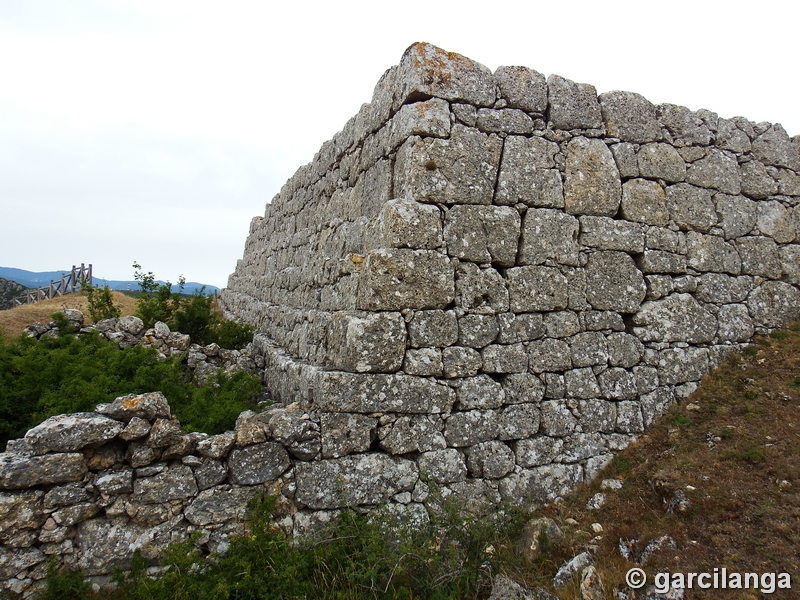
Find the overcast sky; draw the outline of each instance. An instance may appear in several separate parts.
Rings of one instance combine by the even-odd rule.
[[[501,2],[281,2],[137,0],[0,0],[0,265],[42,272],[92,262],[96,276],[131,280],[135,260],[162,279],[198,281],[223,287],[242,253],[250,221],[279,190],[285,181],[370,98],[375,83],[413,41],[426,41],[477,60],[493,70],[502,65],[521,65],[594,85],[600,92],[623,89],[640,93],[655,103],[666,102],[713,110],[721,116],[782,123],[790,135],[800,134],[797,26],[800,3],[766,0],[755,2],[716,1],[624,2],[619,1]]]

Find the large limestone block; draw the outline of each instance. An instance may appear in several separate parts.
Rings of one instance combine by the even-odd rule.
[[[452,208],[445,214],[444,237],[449,255],[467,261],[478,263],[492,263],[502,266],[514,266],[520,232],[520,215],[514,208],[501,206],[471,206],[459,205]]]
[[[548,116],[553,128],[564,130],[594,128],[599,128],[604,125],[595,87],[589,84],[577,83],[557,75],[551,75],[547,80],[549,109]]]
[[[46,516],[42,510],[42,500],[44,493],[38,490],[27,490],[19,492],[0,492],[0,541],[7,542],[7,538],[15,535],[24,530],[33,530],[38,528],[44,523]]]
[[[672,219],[679,226],[684,229],[695,230],[706,232],[717,223],[718,217],[713,203],[711,190],[684,183],[679,183],[666,188],[666,203]]]
[[[129,422],[134,416],[147,420],[152,421],[158,418],[169,418],[171,414],[168,402],[161,392],[153,392],[136,395],[130,395],[117,398],[110,404],[104,404],[97,407],[96,412],[118,420]]]
[[[780,202],[774,201],[758,203],[757,214],[757,226],[759,231],[765,235],[769,236],[777,242],[782,244],[792,242],[795,238],[795,229],[791,213]]]
[[[734,196],[721,194],[714,194],[714,200],[716,207],[716,211],[720,218],[719,226],[723,229],[725,239],[733,239],[750,233],[755,225],[757,218],[757,203],[741,195]]]
[[[694,145],[705,146],[709,145],[713,137],[711,130],[703,117],[711,115],[705,111],[691,111],[686,107],[670,104],[660,104],[656,108],[657,115],[661,124],[665,126],[673,138],[685,145]]]
[[[741,193],[751,198],[760,199],[764,199],[778,192],[778,184],[769,174],[766,170],[764,164],[757,160],[752,160],[745,163],[740,166],[741,183]]]
[[[623,217],[628,220],[651,225],[663,226],[668,224],[670,216],[666,203],[664,188],[658,182],[641,179],[631,179],[623,184],[622,189],[621,208]]]
[[[646,287],[642,273],[637,268],[632,258],[627,253],[608,251],[602,251],[590,255],[587,262],[586,269],[587,284],[586,289],[586,299],[595,310],[611,310],[624,313],[633,313],[638,311],[646,293]]]
[[[663,299],[645,302],[640,309],[633,317],[633,332],[641,341],[704,343],[710,342],[715,336],[717,329],[717,323],[716,318],[699,304],[691,294],[673,294]]]
[[[753,319],[757,325],[770,328],[777,327],[796,317],[800,314],[800,291],[790,284],[780,281],[768,281],[755,289],[749,294],[746,304]]]
[[[494,109],[482,108],[477,110],[476,126],[480,130],[487,133],[520,134],[532,134],[534,130],[534,123],[532,118],[527,114],[521,110],[509,108],[499,109]]]
[[[563,371],[572,368],[571,350],[569,346],[565,341],[549,338],[533,341],[529,343],[528,349],[529,361],[529,368],[532,373]]]
[[[471,447],[466,450],[466,461],[471,477],[490,479],[498,479],[506,475],[513,470],[515,463],[513,452],[504,442],[493,440],[491,441],[483,442]]]
[[[494,134],[490,135],[457,124],[453,126],[450,139],[422,138],[412,135],[398,150],[394,172],[394,195],[431,203],[454,204],[491,204],[500,160],[502,140]]]
[[[496,193],[495,202],[502,205],[514,205],[521,202],[531,206],[560,208],[564,206],[563,186],[560,172],[556,168],[554,157],[559,151],[558,145],[541,137],[507,136],[504,143]]]
[[[619,207],[622,191],[619,172],[612,154],[607,145],[600,140],[581,137],[571,139],[567,146],[564,191],[565,210],[569,213],[608,216],[615,216]]]
[[[716,316],[719,324],[717,335],[719,341],[746,342],[750,340],[754,334],[754,330],[753,323],[746,306],[742,304],[730,304],[721,306]]]
[[[345,412],[366,413],[387,412],[410,413],[440,413],[449,411],[455,401],[455,392],[446,385],[424,378],[400,374],[393,375],[371,374],[356,374],[332,371],[320,371],[317,375],[314,400],[318,409],[325,412]]]
[[[670,183],[676,183],[684,180],[686,173],[686,165],[683,159],[672,145],[663,143],[650,143],[642,146],[636,153],[638,169],[642,177],[653,179],[661,179]]]
[[[454,298],[454,268],[449,258],[438,252],[429,250],[391,249],[379,249],[369,253],[363,265],[358,285],[357,304],[358,309],[367,311],[445,308]]]
[[[752,154],[760,161],[766,165],[770,165],[789,168],[795,171],[800,171],[800,148],[792,142],[785,130],[779,124],[775,124],[769,129],[757,137],[752,144]]]
[[[338,458],[356,452],[364,452],[370,449],[371,444],[377,437],[377,428],[378,420],[365,415],[349,413],[324,413],[321,416],[322,452],[323,458]]]
[[[770,279],[780,279],[783,272],[778,246],[772,238],[758,236],[748,236],[736,239],[736,244],[741,260],[743,274],[760,276]]]
[[[394,75],[394,108],[396,109],[410,100],[422,96],[432,96],[452,101],[461,101],[480,106],[492,106],[496,98],[494,77],[488,68],[464,56],[451,52],[447,52],[429,43],[418,42],[409,47],[405,52]]]
[[[88,575],[96,575],[109,573],[116,567],[124,569],[129,568],[134,551],[137,547],[137,541],[141,535],[145,533],[146,529],[131,522],[125,523],[117,521],[111,521],[104,518],[96,518],[84,522],[78,525],[75,541],[79,553],[78,566]]]
[[[503,501],[513,506],[525,507],[540,506],[549,502],[573,489],[583,482],[583,467],[579,464],[549,464],[528,469],[523,469],[518,473],[513,473],[500,481],[500,493]]]
[[[182,500],[196,495],[198,491],[195,478],[190,467],[185,465],[180,465],[167,468],[159,473],[149,477],[139,477],[134,482],[132,501],[143,504],[155,504],[169,502],[173,500]]]
[[[407,198],[389,200],[385,203],[378,218],[378,229],[380,233],[380,247],[390,248],[434,249],[442,246],[442,223],[440,210],[435,206],[427,204],[423,204]]]
[[[662,385],[673,385],[691,381],[698,381],[708,373],[710,366],[708,359],[708,352],[706,348],[689,347],[687,348],[671,348],[663,350],[658,353],[657,362],[659,381]]]
[[[496,438],[498,433],[498,417],[495,410],[472,410],[470,411],[452,413],[445,422],[444,434],[448,447],[465,447]]]
[[[741,272],[741,260],[736,248],[732,243],[725,242],[721,236],[707,235],[692,231],[686,235],[687,249],[687,258],[688,266],[699,272],[722,272],[737,275]]]
[[[544,114],[547,108],[547,84],[544,75],[532,69],[521,66],[500,66],[494,73],[500,97],[506,100],[508,107],[517,108],[530,113]]]
[[[431,415],[404,415],[393,422],[378,429],[378,433],[381,448],[394,455],[405,454],[412,452],[426,452],[437,449],[444,449],[447,445],[441,432],[442,428],[442,422],[440,417]]]
[[[613,91],[602,94],[598,97],[607,133],[611,137],[615,137],[625,142],[644,143],[658,141],[662,137],[660,124],[657,119],[655,107],[641,95],[635,93],[622,91]]]
[[[686,182],[705,188],[713,188],[727,194],[736,195],[741,192],[741,179],[738,164],[735,157],[728,153],[714,149],[712,149],[707,156],[691,164],[686,173]]]
[[[462,309],[484,313],[499,313],[507,311],[509,307],[508,294],[505,280],[498,271],[490,267],[482,269],[473,263],[463,262],[456,267],[456,305]]]
[[[380,154],[384,156],[408,137],[412,135],[446,138],[450,133],[451,125],[449,103],[441,98],[433,98],[429,100],[404,105],[393,118],[390,125],[390,148],[383,147]]]
[[[222,524],[232,520],[241,522],[245,520],[247,503],[262,490],[259,486],[245,487],[236,487],[228,485],[222,485],[200,492],[197,496],[185,510],[184,515],[189,522],[199,527],[205,527]]]
[[[419,478],[417,467],[413,461],[381,454],[371,453],[315,462],[297,462],[296,467],[296,502],[313,509],[332,509],[375,504],[386,502],[397,493],[412,490]]]
[[[644,249],[644,232],[641,225],[623,220],[612,219],[607,217],[583,216],[580,219],[580,234],[579,241],[581,245],[593,247],[602,250],[611,250],[632,253],[641,253]]]
[[[402,365],[406,344],[406,327],[402,315],[398,312],[363,313],[357,314],[339,312],[334,314],[329,327],[328,346],[334,368],[358,373],[369,372],[396,372]]]
[[[44,454],[48,452],[74,452],[92,444],[101,444],[114,438],[124,429],[124,424],[108,417],[93,413],[77,413],[68,415],[60,415],[49,418],[26,433],[25,440],[36,454]]]
[[[43,485],[80,481],[88,470],[82,453],[46,454],[48,455],[28,457],[3,452],[0,456],[0,489],[20,489]]]
[[[557,268],[538,266],[524,266],[512,268],[507,270],[510,310],[515,313],[521,313],[560,310],[567,308],[568,302],[568,280]]]
[[[441,348],[455,344],[458,339],[458,323],[454,311],[432,310],[415,311],[412,319],[408,325],[409,344],[414,348],[433,347]]]
[[[435,450],[423,453],[418,457],[417,462],[421,477],[425,480],[430,480],[440,484],[445,484],[465,480],[467,475],[467,468],[462,454],[454,448],[447,448],[445,449]]]
[[[272,442],[266,442],[232,450],[228,458],[228,472],[231,483],[242,485],[253,485],[273,480],[280,476],[292,465],[288,453],[282,445]]]
[[[559,263],[574,266],[578,266],[580,248],[578,244],[578,237],[579,225],[578,219],[559,210],[549,209],[532,209],[526,212],[523,222],[518,264],[523,265],[537,265],[545,263],[548,259],[552,259]]]

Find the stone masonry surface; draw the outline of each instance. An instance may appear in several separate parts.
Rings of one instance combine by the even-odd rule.
[[[224,311],[258,328],[251,354],[278,405],[262,414],[242,413],[234,431],[216,436],[184,435],[159,396],[120,399],[92,414],[55,417],[12,443],[0,461],[0,565],[7,590],[34,590],[49,554],[100,578],[127,561],[136,547],[155,560],[164,544],[200,529],[209,548],[224,551],[230,535],[244,532],[246,499],[261,491],[279,496],[279,526],[298,536],[313,530],[344,507],[388,504],[399,513],[423,520],[443,496],[458,498],[476,512],[504,503],[521,506],[546,503],[592,477],[673,403],[684,400],[728,353],[800,314],[800,137],[790,138],[781,126],[650,102],[630,91],[597,94],[594,87],[521,67],[499,67],[494,73],[468,58],[418,42],[378,81],[373,98],[291,178],[251,226],[244,253],[220,298]]]

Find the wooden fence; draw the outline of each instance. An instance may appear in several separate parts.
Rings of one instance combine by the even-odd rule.
[[[82,263],[80,267],[73,266],[71,272],[62,274],[60,281],[55,281],[51,280],[49,286],[40,287],[29,291],[12,299],[14,306],[34,303],[43,300],[53,298],[78,291],[86,284],[92,285],[92,264],[88,264],[88,268]]]

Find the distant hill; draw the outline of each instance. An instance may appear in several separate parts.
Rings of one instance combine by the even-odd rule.
[[[0,278],[9,280],[28,288],[35,288],[49,285],[50,281],[58,281],[63,273],[68,273],[72,269],[65,269],[61,271],[35,272],[9,267],[0,267]],[[111,290],[126,291],[136,291],[140,289],[139,283],[134,280],[129,281],[119,280],[107,280],[94,275],[94,284],[101,286],[105,283]],[[191,294],[205,286],[205,294],[219,293],[219,288],[215,286],[196,282],[185,282],[184,293]],[[172,289],[176,292],[180,290],[177,285],[173,284]],[[162,284],[166,282],[158,280]]]
[[[0,278],[0,310],[13,307],[12,298],[13,298],[25,292],[26,286],[22,285],[17,282],[1,277]]]

